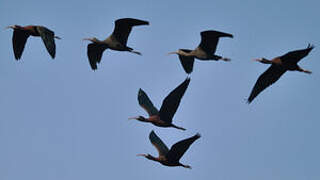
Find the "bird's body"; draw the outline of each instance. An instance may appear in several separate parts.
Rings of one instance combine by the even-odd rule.
[[[167,127],[171,126],[171,124],[166,122],[166,121],[161,120],[160,116],[158,115],[154,115],[150,116],[148,119],[147,117],[148,122],[149,122],[155,125],[156,126],[163,127]]]
[[[141,55],[141,53],[133,50],[133,48],[127,46],[127,43],[128,37],[131,31],[132,27],[142,25],[149,25],[149,22],[141,20],[129,18],[122,18],[124,19],[119,19],[115,21],[115,27],[113,33],[103,41],[99,40],[96,38],[86,38],[83,40],[88,40],[92,42],[93,43],[88,44],[87,51],[87,53],[90,65],[93,70],[97,70],[97,63],[100,63],[102,56],[103,52],[107,49],[109,49],[119,51],[126,51]]]
[[[215,55],[216,48],[220,37],[228,37],[233,38],[233,35],[231,34],[226,33],[217,31],[204,31],[200,33],[201,35],[201,41],[197,48],[193,50],[187,49],[179,49],[178,51],[169,53],[170,54],[177,54],[179,57],[181,63],[185,71],[189,74],[192,72],[193,68],[194,59],[196,58],[197,59],[206,61],[213,60],[217,61],[219,60],[230,61],[230,59]]]
[[[23,26],[25,27],[17,26],[18,28],[16,29],[23,31],[29,35],[34,36],[40,36],[40,34],[38,30],[37,31],[37,26],[30,25],[28,26]]]
[[[187,168],[191,168],[191,166],[187,165],[185,165],[179,162],[184,153],[185,153],[192,143],[201,137],[199,133],[189,138],[183,140],[176,143],[169,149],[168,148],[162,141],[154,132],[153,130],[149,135],[149,139],[154,146],[155,146],[158,151],[159,155],[158,157],[155,157],[149,154],[138,154],[138,156],[143,156],[150,160],[156,161],[162,164],[162,165],[174,167],[172,166],[181,166]]]
[[[15,58],[17,61],[21,58],[25,45],[29,36],[39,37],[40,36],[43,41],[45,45],[47,50],[53,59],[55,58],[56,48],[55,42],[54,39],[61,39],[61,38],[54,35],[54,32],[43,26],[39,26],[33,25],[26,26],[12,25],[14,26],[9,26],[6,28],[10,28],[14,30],[12,39]]]
[[[255,60],[264,64],[271,64],[271,66],[261,75],[259,77],[253,88],[251,93],[248,99],[248,103],[251,103],[256,96],[265,89],[269,86],[276,82],[286,71],[297,71],[306,73],[310,74],[312,72],[301,68],[297,63],[303,58],[309,54],[310,52],[314,47],[315,46],[309,45],[308,46],[308,47],[304,49],[289,52],[283,55],[270,60],[264,58],[258,59]]]
[[[138,101],[141,107],[143,108],[148,112],[149,116],[148,118],[141,116],[130,118],[128,119],[134,119],[138,120],[142,122],[146,122],[154,124],[155,126],[164,127],[171,127],[176,128],[181,130],[185,130],[184,128],[176,126],[172,122],[173,117],[187,88],[190,82],[190,78],[188,78],[183,82],[168,95],[163,101],[163,102],[159,112],[157,108],[155,108],[153,104],[145,92],[141,89],[139,90],[138,97]]]
[[[184,130],[186,129],[175,125],[171,122],[166,121],[162,120],[160,115],[152,115],[154,116],[150,116],[149,118],[145,118],[147,119],[147,122],[149,122],[156,126],[161,127],[171,127],[182,130]]]

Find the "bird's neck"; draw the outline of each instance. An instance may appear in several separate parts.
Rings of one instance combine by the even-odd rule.
[[[261,58],[260,62],[264,64],[271,64],[274,63],[270,60],[263,58]]]
[[[147,159],[155,161],[160,162],[160,159],[153,156],[149,154],[146,156]]]
[[[190,57],[190,56],[194,56],[192,53],[192,51],[190,52],[189,53],[182,50],[178,50],[177,53],[179,55]]]
[[[86,38],[83,40],[88,40],[92,42],[93,43],[97,43],[98,45],[101,41],[94,37],[95,38]]]
[[[140,117],[142,118],[136,119],[142,122],[150,122],[150,120],[149,119],[142,116]]]

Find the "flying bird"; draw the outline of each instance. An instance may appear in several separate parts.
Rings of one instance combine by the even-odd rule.
[[[269,86],[276,82],[286,71],[297,71],[306,73],[311,74],[311,71],[301,68],[297,63],[303,58],[308,55],[310,51],[314,48],[314,46],[309,44],[307,48],[299,50],[292,51],[287,53],[283,55],[270,60],[263,58],[258,59],[254,59],[254,61],[257,61],[264,64],[271,64],[271,66],[262,74],[260,76],[256,82],[252,90],[247,102],[251,103],[257,95]]]
[[[25,26],[14,25],[6,27],[6,30],[10,28],[14,30],[12,40],[15,59],[18,60],[21,58],[25,45],[29,36],[40,36],[45,45],[46,49],[53,59],[55,58],[56,51],[55,38],[58,39],[62,39],[59,37],[54,35],[54,32],[47,28],[43,26],[39,26],[33,25]]]
[[[133,50],[133,48],[127,46],[127,43],[128,37],[132,29],[132,27],[136,26],[145,25],[149,25],[149,22],[141,20],[130,18],[122,18],[124,19],[119,19],[115,21],[115,26],[112,34],[108,37],[105,40],[101,41],[94,37],[95,38],[86,38],[83,40],[88,40],[92,42],[93,43],[88,44],[87,49],[87,54],[92,71],[97,69],[97,64],[100,63],[102,56],[103,52],[108,48],[113,50],[122,51],[126,51],[140,55],[141,55],[141,53]]]
[[[171,92],[170,93],[163,101],[159,112],[156,106],[155,108],[152,102],[147,95],[142,89],[139,89],[138,96],[138,101],[140,106],[146,110],[149,115],[149,119],[142,116],[133,117],[128,119],[135,119],[142,122],[148,122],[160,127],[171,127],[176,128],[181,130],[185,130],[184,128],[176,126],[172,122],[173,117],[177,110],[181,100],[190,82],[190,78],[185,78],[187,79],[183,82]]]
[[[170,150],[168,148],[162,141],[155,133],[154,131],[151,131],[150,135],[149,133],[149,138],[151,142],[156,148],[158,150],[159,156],[160,157],[153,157],[152,155],[148,154],[138,154],[138,156],[143,156],[150,160],[156,161],[166,166],[181,166],[185,168],[190,168],[191,170],[191,166],[182,164],[179,161],[184,154],[193,142],[200,138],[200,134],[197,134],[191,137],[178,142],[173,145]]]
[[[230,59],[216,55],[215,54],[218,42],[220,37],[228,37],[233,38],[233,35],[231,34],[226,33],[217,31],[210,30],[208,31],[204,31],[200,33],[201,35],[201,41],[197,48],[193,50],[185,49],[178,49],[180,50],[173,52],[168,53],[171,54],[177,54],[179,57],[181,63],[186,73],[189,74],[193,71],[194,58],[196,58],[200,60],[214,60],[218,61],[219,60],[230,61]]]

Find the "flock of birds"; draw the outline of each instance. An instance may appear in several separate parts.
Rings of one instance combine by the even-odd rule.
[[[106,49],[110,49],[118,51],[125,51],[141,55],[141,53],[127,46],[127,41],[133,26],[149,25],[148,21],[130,18],[123,18],[115,21],[115,26],[111,35],[102,41],[95,38],[85,38],[84,40],[92,41],[87,47],[87,54],[90,66],[92,70],[97,70],[97,64],[101,63],[102,54]],[[143,122],[147,122],[159,127],[172,127],[181,130],[186,130],[182,127],[179,127],[172,123],[173,117],[177,110],[181,100],[190,82],[190,78],[188,76],[184,81],[169,94],[163,101],[160,110],[157,109],[144,91],[139,88],[138,97],[139,105],[146,110],[149,116],[148,118],[141,116],[133,117],[128,119],[134,119]],[[271,65],[264,73],[260,75],[253,88],[248,99],[248,103],[251,103],[259,93],[274,83],[287,71],[297,71],[310,74],[311,72],[300,67],[297,63],[308,54],[315,47],[309,44],[306,49],[297,50],[289,52],[281,56],[269,60],[264,58],[254,59],[258,62]],[[217,60],[229,61],[231,59],[214,54],[220,37],[228,37],[233,38],[232,34],[211,30],[200,32],[201,38],[201,42],[194,50],[186,49],[180,49],[174,52],[168,54],[177,54],[185,72],[189,75],[193,70],[194,58],[205,61],[212,60],[219,61]],[[14,55],[16,60],[20,60],[26,43],[29,36],[40,36],[43,41],[50,56],[54,59],[56,51],[55,39],[62,39],[55,35],[54,32],[43,26],[33,26],[35,25],[25,26],[14,25],[6,27],[14,30],[12,39]],[[150,160],[156,161],[167,166],[181,166],[187,168],[192,168],[188,165],[184,165],[179,162],[180,159],[194,141],[200,138],[200,133],[178,142],[169,149],[155,133],[154,131],[150,131],[149,138],[158,151],[159,156],[155,157],[149,154],[137,154],[143,156]]]

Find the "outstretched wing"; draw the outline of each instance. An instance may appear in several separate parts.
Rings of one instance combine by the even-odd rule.
[[[228,37],[233,38],[233,35],[231,34],[226,33],[217,31],[213,31],[209,30],[211,31],[205,31],[201,32],[201,41],[199,45],[199,47],[205,51],[205,52],[209,54],[213,54],[215,53],[219,38],[222,37]]]
[[[276,65],[271,65],[258,79],[255,84],[248,99],[248,103],[251,103],[256,96],[265,89],[269,86],[276,82],[286,71],[282,66]]]
[[[22,30],[16,29],[15,29],[13,33],[12,41],[13,45],[14,55],[15,55],[15,59],[18,60],[21,58],[25,45],[29,36],[29,34]]]
[[[87,54],[91,68],[92,70],[96,70],[97,68],[97,63],[100,63],[102,56],[104,50],[107,49],[105,45],[101,44],[94,43],[90,43],[89,45],[88,43],[87,50]]]
[[[314,47],[314,46],[309,44],[307,48],[293,51],[289,52],[279,58],[285,63],[287,62],[285,61],[288,61],[292,63],[297,63],[303,58],[309,54],[310,52]]]
[[[156,148],[158,150],[159,156],[159,157],[162,156],[166,156],[169,151],[168,147],[164,144],[162,140],[156,135],[154,131],[151,131],[149,135],[149,138],[151,142]]]
[[[174,115],[186,90],[190,82],[190,78],[185,78],[187,79],[183,82],[171,92],[170,93],[163,101],[162,105],[159,112],[160,115],[160,119],[169,123],[171,123]]]
[[[38,26],[36,27],[44,43],[47,50],[53,59],[54,57],[55,59],[56,47],[54,37],[54,32],[50,30],[45,27],[41,26]]]
[[[133,26],[145,25],[149,25],[149,22],[137,19],[129,18],[122,18],[124,19],[119,19],[115,21],[115,25],[114,30],[112,34],[122,45],[126,45],[127,43],[128,37],[130,33]]]
[[[138,94],[138,101],[140,106],[146,110],[149,115],[150,116],[159,114],[158,110],[157,109],[153,104],[152,102],[144,91],[140,88]]]
[[[201,137],[200,134],[197,134],[193,136],[184,140],[180,141],[173,145],[167,154],[166,157],[169,161],[178,162],[179,162],[180,159],[190,146],[192,143]]]
[[[190,57],[181,55],[179,55],[179,59],[186,73],[189,74],[193,71],[194,57]],[[193,50],[184,49],[180,49],[180,50],[185,52],[189,53]]]

